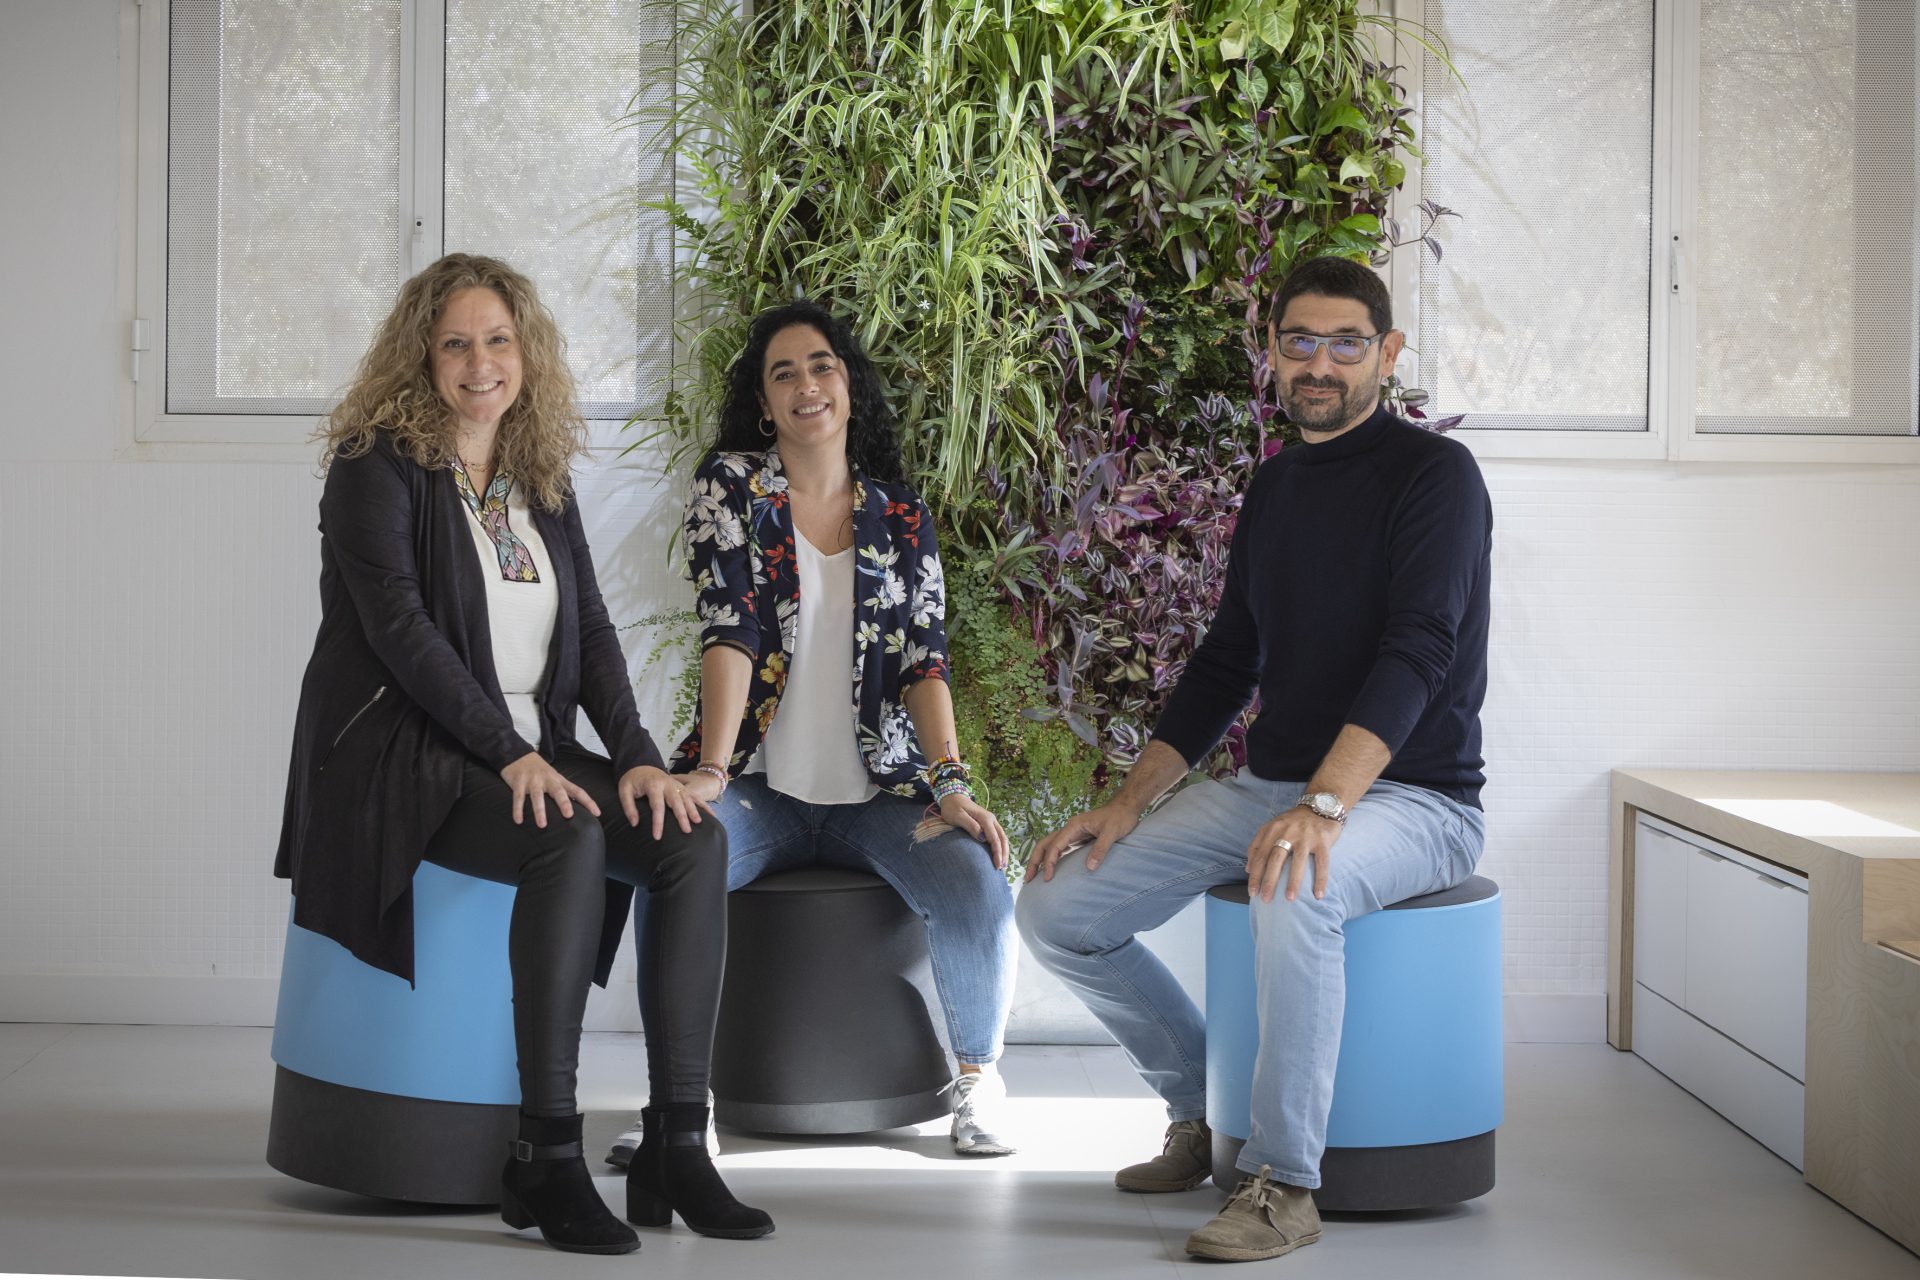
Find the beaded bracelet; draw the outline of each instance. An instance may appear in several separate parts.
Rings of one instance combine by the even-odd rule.
[[[963,777],[947,777],[933,785],[933,796],[936,807],[949,796],[962,795],[971,800],[976,798],[974,790],[969,780]]]
[[[724,796],[730,782],[730,774],[725,764],[715,761],[703,761],[696,766],[694,771],[703,773],[716,779],[720,785],[720,796]]]
[[[945,780],[953,778],[971,779],[971,769],[956,757],[942,757],[928,765],[922,774],[931,785],[936,785]]]

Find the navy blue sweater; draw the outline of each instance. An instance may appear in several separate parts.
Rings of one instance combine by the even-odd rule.
[[[1477,465],[1465,446],[1380,411],[1331,441],[1285,448],[1256,471],[1237,523],[1221,602],[1208,632],[1187,665],[1154,734],[1195,765],[1212,749],[1257,690],[1261,705],[1247,742],[1249,768],[1262,779],[1307,781],[1347,723],[1377,734],[1393,753],[1382,778],[1432,789],[1477,807],[1483,781],[1479,713],[1486,689],[1492,508]]]

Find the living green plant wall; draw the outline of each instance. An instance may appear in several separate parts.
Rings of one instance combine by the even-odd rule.
[[[723,0],[683,0],[676,29],[686,89],[659,130],[691,181],[668,210],[680,237],[682,282],[697,301],[666,427],[684,455],[710,440],[727,369],[755,312],[801,294],[850,312],[891,391],[913,477],[935,510],[950,584],[949,614],[962,745],[1019,844],[1084,802],[1135,756],[1214,607],[1239,496],[1257,463],[1290,441],[1267,362],[1265,302],[1295,260],[1330,252],[1378,262],[1401,237],[1385,213],[1416,151],[1404,98],[1375,47],[1385,28],[1352,1],[1141,3],[789,0],[744,17]],[[1230,770],[1245,758],[1237,725],[1209,767]],[[1427,208],[1408,240],[1423,240],[1442,210]]]

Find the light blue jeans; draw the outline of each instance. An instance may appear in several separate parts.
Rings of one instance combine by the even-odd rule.
[[[1018,925],[1035,957],[1079,996],[1122,1046],[1175,1121],[1205,1118],[1205,1029],[1202,1014],[1165,966],[1137,939],[1214,886],[1246,881],[1245,848],[1261,825],[1299,800],[1304,783],[1269,781],[1244,773],[1228,781],[1204,781],[1184,789],[1116,845],[1091,874],[1078,852],[1060,860],[1053,881],[1026,883],[1018,899]],[[1312,898],[1310,872],[1296,901],[1284,899],[1284,882],[1271,903],[1251,902],[1260,1042],[1253,1080],[1252,1132],[1237,1162],[1249,1174],[1270,1165],[1276,1179],[1297,1186],[1318,1187],[1344,1010],[1344,923],[1394,902],[1457,885],[1472,873],[1484,844],[1482,812],[1428,789],[1378,781],[1354,808],[1332,853],[1326,898]]]
[[[992,1064],[1000,1055],[1012,997],[1017,944],[1010,887],[980,841],[935,819],[923,832],[924,804],[883,792],[860,804],[822,805],[807,803],[773,790],[759,773],[736,778],[713,808],[728,832],[730,892],[770,873],[818,864],[870,872],[884,878],[926,925],[932,972],[955,1058],[962,1064]]]

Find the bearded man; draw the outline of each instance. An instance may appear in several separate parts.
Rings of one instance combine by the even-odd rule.
[[[1318,1240],[1322,1226],[1311,1195],[1319,1179],[1344,1010],[1344,923],[1362,913],[1459,884],[1472,874],[1484,844],[1480,712],[1487,680],[1491,507],[1477,464],[1465,446],[1390,415],[1379,401],[1405,339],[1392,325],[1389,293],[1374,272],[1347,259],[1319,258],[1297,267],[1277,294],[1273,365],[1284,408],[1303,439],[1260,466],[1243,501],[1217,616],[1181,676],[1148,745],[1111,800],[1077,816],[1035,846],[1016,917],[1032,953],[1088,1005],[1167,1104],[1170,1124],[1161,1156],[1116,1173],[1122,1190],[1169,1193],[1195,1187],[1211,1173],[1202,1015],[1162,963],[1136,939],[1215,886],[1244,880],[1250,893],[1260,1039],[1253,1084],[1251,1135],[1236,1163],[1245,1177],[1220,1214],[1189,1237],[1188,1253],[1228,1261],[1272,1258]],[[1247,738],[1247,769],[1236,778],[1196,782],[1144,820],[1147,809],[1208,756],[1257,691],[1261,706]]]

